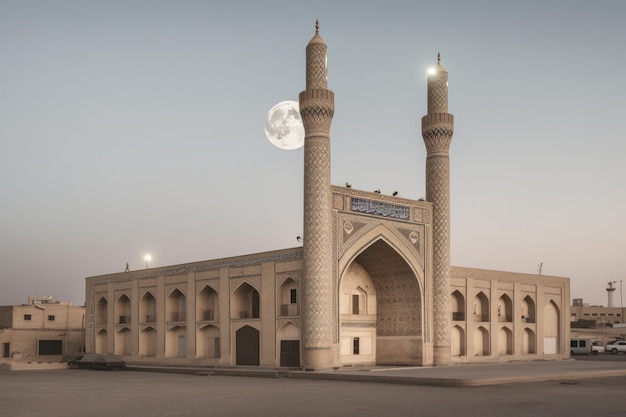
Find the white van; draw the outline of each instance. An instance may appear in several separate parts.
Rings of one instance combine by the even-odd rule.
[[[604,351],[604,347],[600,345],[594,344],[592,340],[587,338],[572,338],[570,344],[570,351],[571,355],[578,354],[589,354],[598,355],[602,351]]]

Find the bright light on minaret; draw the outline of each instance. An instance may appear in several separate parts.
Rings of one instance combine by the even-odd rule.
[[[146,254],[144,257],[146,264],[146,269],[148,269],[148,262],[151,261],[151,256],[150,254]]]
[[[427,72],[430,75],[435,75],[437,72],[435,67],[432,67],[428,69]]]

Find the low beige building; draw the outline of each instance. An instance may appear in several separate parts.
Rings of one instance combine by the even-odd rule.
[[[287,366],[311,370],[361,364],[445,365],[453,363],[565,358],[569,356],[569,279],[450,266],[450,165],[449,148],[454,130],[454,117],[448,113],[448,72],[438,61],[428,79],[428,113],[422,119],[422,136],[427,150],[425,200],[412,200],[330,184],[330,127],[334,113],[334,93],[327,88],[327,46],[317,31],[306,47],[306,89],[300,93],[300,112],[305,130],[304,149],[303,247],[271,252],[86,278],[86,351],[122,354],[127,360],[185,364]]]
[[[0,306],[0,342],[2,351],[0,363],[12,365],[17,363],[40,362],[60,362],[63,356],[80,355],[84,350],[84,318],[85,308],[81,306],[73,306],[69,303],[49,297],[37,298],[29,297],[28,304],[8,306]]]
[[[599,305],[591,305],[587,303],[584,303],[582,298],[578,298],[573,300],[571,308],[571,318],[572,326],[581,327],[610,327],[614,325],[624,324],[624,319],[625,307],[607,307]]]

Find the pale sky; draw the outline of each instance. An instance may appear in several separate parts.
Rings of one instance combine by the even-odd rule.
[[[606,306],[608,281],[626,280],[625,189],[626,7],[625,1],[306,1],[10,1],[0,0],[0,305],[27,303],[28,295],[58,297],[82,306],[85,298],[85,277],[123,271],[127,261],[133,270],[145,268],[144,254],[151,253],[150,268],[300,246],[295,237],[302,234],[303,150],[282,150],[273,146],[264,135],[265,113],[280,101],[296,99],[305,86],[305,46],[314,34],[315,18],[320,20],[320,34],[328,43],[329,89],[334,90],[336,110],[331,130],[332,182],[338,186],[350,181],[355,188],[417,199],[425,195],[425,154],[420,121],[426,110],[426,72],[440,54],[449,74],[449,112],[455,115],[455,132],[451,147],[452,265],[535,273],[542,262],[542,274],[571,277],[571,297]]]

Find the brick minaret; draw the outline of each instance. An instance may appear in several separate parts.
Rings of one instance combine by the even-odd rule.
[[[428,79],[428,114],[422,118],[422,134],[427,151],[426,170],[426,200],[433,203],[433,324],[434,365],[445,365],[450,363],[451,352],[450,341],[450,331],[451,315],[449,306],[450,298],[449,288],[450,284],[450,172],[449,149],[453,133],[454,118],[448,111],[448,72],[440,63],[439,54],[437,66],[430,71]]]
[[[333,365],[332,344],[333,318],[332,287],[332,221],[330,181],[330,141],[329,132],[334,110],[334,93],[327,89],[327,45],[318,33],[319,26],[316,21],[316,33],[306,47],[306,89],[299,94],[300,111],[305,130],[304,151],[304,213],[303,236],[303,260],[301,328],[302,354],[301,365],[306,369],[322,369],[329,368]]]

